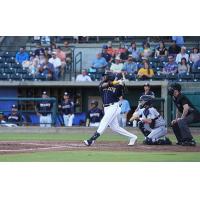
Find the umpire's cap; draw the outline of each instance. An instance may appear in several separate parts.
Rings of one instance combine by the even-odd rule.
[[[93,105],[98,106],[98,101],[94,100],[93,101],[92,99],[91,104],[95,104]]]
[[[168,89],[168,94],[172,96],[175,90],[178,90],[180,93],[181,89],[181,85],[178,83],[172,83]]]

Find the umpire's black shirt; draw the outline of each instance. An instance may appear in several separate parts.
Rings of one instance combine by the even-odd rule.
[[[178,96],[179,97],[174,97],[173,95],[173,100],[177,108],[180,113],[183,113],[183,108],[184,110],[183,106],[187,104],[189,105],[189,110],[187,115],[191,114],[193,112],[199,112],[193,105],[189,99],[183,94],[180,93]]]

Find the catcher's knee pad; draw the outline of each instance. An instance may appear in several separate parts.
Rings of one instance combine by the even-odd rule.
[[[138,122],[138,127],[146,138],[150,133],[150,131],[146,130],[144,126],[144,123],[141,121]]]
[[[143,144],[150,145],[156,145],[157,143],[155,140],[153,143],[152,139],[147,137],[143,142]]]

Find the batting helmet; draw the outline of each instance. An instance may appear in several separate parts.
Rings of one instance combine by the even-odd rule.
[[[146,106],[151,106],[152,104],[153,99],[152,96],[148,95],[142,95],[139,100],[140,105],[140,109],[145,107]]]
[[[114,81],[115,79],[115,74],[114,74],[110,72],[107,72],[102,75],[107,78],[104,79],[107,81]]]

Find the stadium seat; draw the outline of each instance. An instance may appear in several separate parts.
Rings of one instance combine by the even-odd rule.
[[[18,69],[22,69],[22,65],[18,63],[13,63],[12,66],[12,68]]]
[[[15,63],[15,58],[13,57],[9,57],[11,58],[7,58],[6,62],[8,63],[12,63],[10,64]]]
[[[178,75],[177,74],[173,74],[171,73],[167,75],[167,79],[171,81],[177,81],[178,79]]]
[[[135,74],[129,73],[130,74],[126,74],[125,77],[127,79],[130,81],[135,81],[136,79]]]
[[[197,74],[195,73],[200,73],[200,67],[194,68],[196,67],[192,67],[191,70],[192,73]]]
[[[4,73],[9,74],[15,74],[15,70],[12,68],[4,68]]]
[[[41,73],[42,74],[38,74],[36,77],[37,80],[41,81],[45,81],[46,79],[46,78],[45,74]]]
[[[153,78],[153,80],[157,81],[158,80],[165,80],[166,79],[166,75],[162,74],[156,74]]]
[[[179,78],[179,82],[186,81],[193,81],[194,79],[194,75],[192,74],[186,73],[188,74],[180,75]]]
[[[32,74],[23,74],[22,76],[22,80],[25,80],[32,81],[34,78]]]
[[[194,81],[195,82],[200,82],[200,74],[195,74]]]
[[[5,59],[2,57],[0,57],[0,63],[5,63]]]
[[[8,80],[9,78],[9,76],[7,74],[3,73],[4,74],[0,74],[0,80]]]
[[[28,74],[28,71],[27,70],[22,68],[18,68],[16,71],[16,73],[23,74]]]
[[[21,75],[17,73],[15,74],[11,74],[10,77],[11,80],[16,80],[17,81],[21,80]]]

